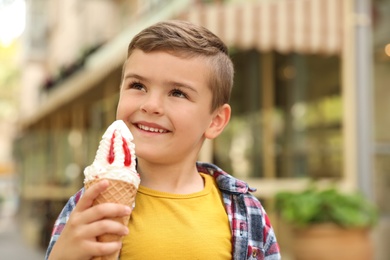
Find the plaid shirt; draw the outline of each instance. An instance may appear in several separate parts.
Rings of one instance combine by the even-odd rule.
[[[259,200],[249,193],[253,191],[246,183],[231,176],[213,164],[205,163],[197,163],[198,171],[212,175],[215,179],[221,191],[228,216],[232,232],[233,256],[234,260],[254,259],[269,260],[277,260],[281,259],[278,246],[275,235],[267,215]],[[81,190],[71,197],[60,214],[54,226],[52,235],[46,255],[46,260],[53,246],[61,233],[70,215],[76,204],[84,192],[84,189]]]

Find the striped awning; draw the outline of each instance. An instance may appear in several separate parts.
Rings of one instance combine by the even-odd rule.
[[[184,18],[194,23],[202,25],[209,29],[221,38],[227,45],[245,49],[255,48],[263,52],[274,50],[283,53],[287,53],[292,52],[314,54],[320,53],[329,55],[340,54],[342,49],[343,29],[343,0],[264,0],[262,1],[254,1],[235,4],[214,4],[198,6],[187,12]]]

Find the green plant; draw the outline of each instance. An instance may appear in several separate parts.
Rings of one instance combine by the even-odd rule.
[[[280,214],[282,219],[298,227],[303,227],[315,224],[326,223],[333,223],[343,227],[367,228],[375,225],[377,218],[377,210],[374,204],[369,201],[361,194],[357,192],[353,193],[340,193],[337,189],[333,188],[322,190],[313,187],[297,193],[284,191],[280,192],[276,195],[276,207]]]

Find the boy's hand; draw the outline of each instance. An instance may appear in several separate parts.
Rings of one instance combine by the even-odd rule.
[[[131,214],[131,208],[120,204],[110,203],[100,204],[92,207],[94,199],[109,186],[109,182],[104,180],[92,186],[87,190],[77,204],[70,216],[62,232],[52,250],[49,257],[50,260],[59,259],[90,259],[94,256],[100,256],[113,253],[121,248],[121,242],[98,242],[96,239],[97,236],[107,233],[117,234],[122,236],[128,234],[128,228],[120,223],[107,219],[113,217],[121,217]]]

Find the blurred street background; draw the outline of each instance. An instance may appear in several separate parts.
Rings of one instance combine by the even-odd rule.
[[[43,249],[35,247],[34,245],[28,244],[26,240],[23,236],[23,232],[20,227],[18,221],[15,219],[10,217],[6,218],[3,217],[0,221],[0,245],[1,259],[10,259],[21,260],[26,259],[37,260],[41,260],[45,258],[45,253]]]
[[[206,142],[198,160],[212,162],[233,175],[244,180],[257,189],[256,195],[263,203],[272,221],[285,259],[294,259],[292,251],[294,239],[275,208],[275,194],[285,191],[302,191],[312,182],[325,186],[334,186],[344,192],[358,191],[375,204],[379,212],[378,224],[370,230],[375,252],[373,260],[390,260],[390,220],[390,108],[390,0],[75,0],[0,0],[0,259],[43,259],[54,222],[65,203],[82,185],[84,167],[92,162],[102,133],[115,118],[122,65],[126,56],[127,45],[138,31],[158,21],[170,19],[182,19],[205,26],[221,38],[228,45],[235,68],[235,80],[231,101],[233,113],[229,125],[222,135],[212,142]]]

